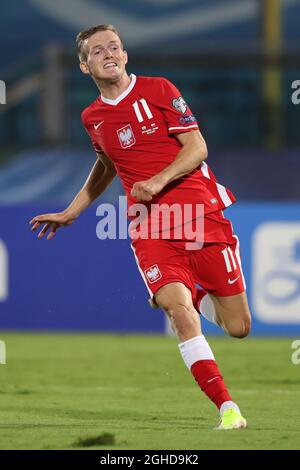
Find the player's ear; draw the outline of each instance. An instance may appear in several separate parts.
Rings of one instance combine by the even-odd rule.
[[[126,50],[123,51],[123,52],[125,60],[125,64],[129,63],[128,62],[128,54]]]
[[[82,73],[86,74],[90,74],[88,66],[86,62],[80,62],[80,68],[82,72]]]

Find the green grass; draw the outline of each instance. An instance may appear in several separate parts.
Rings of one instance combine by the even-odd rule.
[[[241,431],[219,432],[211,430],[218,420],[217,410],[201,392],[183,364],[174,338],[154,336],[10,334],[2,333],[0,339],[6,341],[7,353],[7,365],[0,365],[0,449],[73,449],[85,439],[94,444],[90,449],[154,449],[158,450],[225,449],[300,449],[300,365],[296,366],[291,363],[291,339],[256,339],[236,340],[229,338],[213,338],[209,340],[233,397],[239,404],[249,424],[249,428]],[[111,441],[100,440],[109,434]],[[109,445],[104,442],[115,442]]]

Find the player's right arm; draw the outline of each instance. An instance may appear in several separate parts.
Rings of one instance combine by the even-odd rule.
[[[44,223],[43,229],[39,232],[38,238],[42,238],[48,231],[47,240],[50,240],[55,234],[58,228],[72,224],[87,207],[98,197],[102,194],[117,174],[114,166],[110,159],[103,153],[97,152],[98,157],[89,175],[82,188],[75,197],[68,207],[62,212],[46,214],[36,216],[29,222],[32,226],[32,231],[36,231]]]

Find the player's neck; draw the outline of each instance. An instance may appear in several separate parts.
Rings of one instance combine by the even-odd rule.
[[[102,96],[107,99],[114,100],[118,98],[129,86],[131,82],[131,77],[125,72],[124,74],[118,82],[106,83],[108,82],[99,81],[97,84],[98,87]]]

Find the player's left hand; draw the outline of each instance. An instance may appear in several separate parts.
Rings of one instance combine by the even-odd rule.
[[[164,186],[164,184],[161,180],[156,177],[153,177],[147,180],[134,183],[134,184],[131,191],[131,195],[141,202],[147,202],[152,200],[152,198],[162,190]]]

